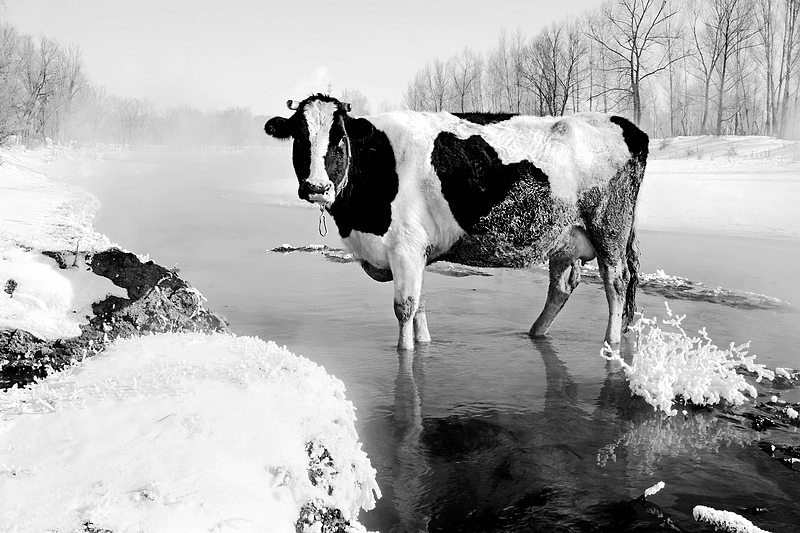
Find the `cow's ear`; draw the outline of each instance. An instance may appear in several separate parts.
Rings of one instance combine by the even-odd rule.
[[[277,116],[275,116],[267,121],[264,128],[266,134],[279,139],[288,139],[292,134],[292,132],[289,119]]]
[[[362,118],[350,118],[346,123],[347,134],[353,139],[359,139],[371,136],[374,132],[374,127],[370,121]]]

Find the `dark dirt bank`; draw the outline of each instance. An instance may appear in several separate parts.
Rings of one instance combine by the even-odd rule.
[[[173,271],[149,261],[144,263],[134,254],[113,248],[102,252],[85,256],[85,263],[94,274],[108,278],[116,285],[127,290],[128,298],[110,296],[92,305],[94,315],[86,325],[81,325],[82,334],[77,337],[46,341],[20,329],[0,330],[0,360],[7,361],[0,371],[0,388],[8,388],[14,385],[23,386],[71,363],[96,354],[104,350],[113,340],[151,333],[176,332],[229,332],[227,320],[205,308],[202,295]],[[45,251],[44,255],[52,258],[61,269],[76,268],[75,252]]]

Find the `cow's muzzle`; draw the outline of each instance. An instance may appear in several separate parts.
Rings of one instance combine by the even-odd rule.
[[[305,181],[300,184],[298,191],[299,197],[311,203],[318,203],[326,206],[332,204],[335,199],[335,188],[333,183],[321,184],[323,185],[313,184],[307,181]]]

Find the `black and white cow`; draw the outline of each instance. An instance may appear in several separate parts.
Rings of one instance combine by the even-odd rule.
[[[349,116],[350,105],[319,93],[300,102],[288,101],[289,108],[295,111],[291,118],[274,117],[265,124],[266,134],[282,139],[293,138],[293,163],[299,182],[299,197],[322,206],[334,217],[344,244],[371,277],[379,281],[394,281],[394,308],[400,327],[398,349],[412,349],[415,342],[429,342],[422,278],[426,265],[439,259],[472,266],[521,267],[549,260],[550,283],[545,307],[530,329],[531,336],[543,336],[579,282],[581,264],[597,257],[610,311],[605,339],[615,344],[635,311],[638,259],[634,222],[637,198],[648,155],[648,136],[624,118],[591,113],[565,117],[498,116],[493,117],[402,111],[361,118]]]

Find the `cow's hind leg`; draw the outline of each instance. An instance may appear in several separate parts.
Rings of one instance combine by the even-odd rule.
[[[598,253],[598,266],[604,287],[609,309],[609,316],[605,339],[609,344],[618,344],[621,339],[622,327],[626,290],[628,286],[630,274],[623,258],[618,253],[607,256]]]
[[[529,333],[532,337],[540,337],[545,335],[554,320],[580,281],[580,267],[582,263],[594,259],[595,251],[586,233],[582,228],[575,226],[567,231],[549,257],[549,276],[550,280],[546,303],[541,313],[532,326]]]
[[[390,258],[390,263],[394,279],[394,309],[398,322],[399,327],[398,350],[410,350],[414,348],[415,330],[420,337],[427,335],[427,339],[422,338],[418,340],[423,341],[429,340],[422,296],[422,282],[425,264],[424,255],[420,254],[397,254]]]

